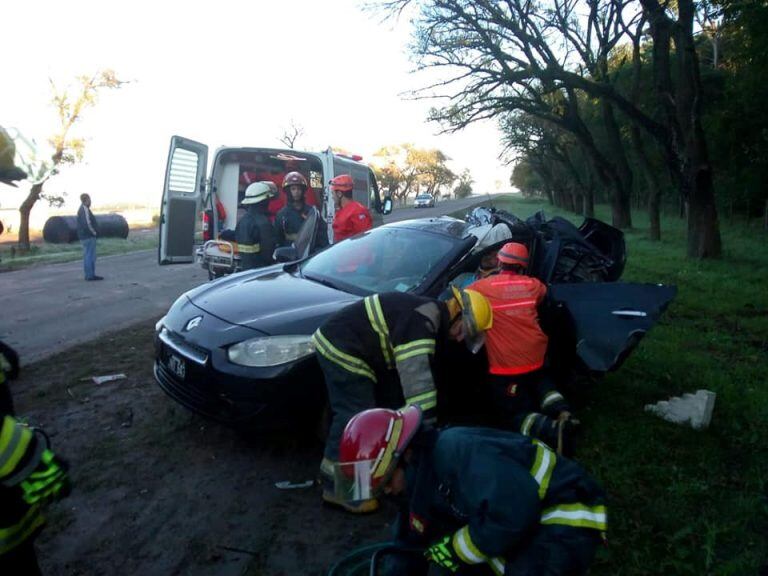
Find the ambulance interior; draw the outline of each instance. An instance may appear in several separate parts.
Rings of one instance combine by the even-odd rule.
[[[279,196],[269,201],[268,208],[270,219],[274,219],[275,215],[287,203],[286,194],[282,189],[282,183],[286,174],[293,171],[299,172],[307,179],[308,187],[305,194],[305,201],[322,211],[323,189],[323,173],[321,161],[313,156],[277,150],[261,149],[251,151],[242,149],[223,152],[217,156],[212,174],[213,180],[213,194],[208,204],[210,211],[215,213],[217,223],[215,228],[220,235],[223,230],[234,230],[243,209],[239,206],[249,184],[260,181],[272,181],[277,187]]]

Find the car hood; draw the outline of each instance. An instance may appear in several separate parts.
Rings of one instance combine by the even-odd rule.
[[[289,334],[311,334],[331,314],[345,305],[358,300],[359,296],[325,286],[285,271],[283,264],[264,269],[234,274],[199,287],[187,294],[192,303],[206,312],[230,323],[248,327],[270,335]]]

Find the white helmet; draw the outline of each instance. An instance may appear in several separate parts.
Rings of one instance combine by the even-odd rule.
[[[277,196],[277,187],[273,182],[267,181],[261,181],[250,184],[246,189],[244,198],[241,203],[244,205],[256,204],[265,200],[273,198]]]

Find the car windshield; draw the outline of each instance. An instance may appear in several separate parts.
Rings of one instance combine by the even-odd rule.
[[[443,263],[458,241],[449,237],[409,228],[386,227],[375,229],[337,244],[307,260],[301,267],[301,274],[305,277],[337,288],[355,292],[411,291],[417,288],[434,269]]]
[[[418,195],[416,198],[416,199],[427,200],[431,199],[431,196],[429,195]]]

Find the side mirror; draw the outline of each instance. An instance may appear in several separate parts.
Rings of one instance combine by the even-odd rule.
[[[393,206],[393,202],[391,196],[386,196],[383,202],[382,211],[382,215],[387,215],[391,213],[392,211]]]
[[[290,262],[294,261],[298,259],[297,251],[294,246],[285,246],[276,248],[273,255],[274,259],[278,262]]]

